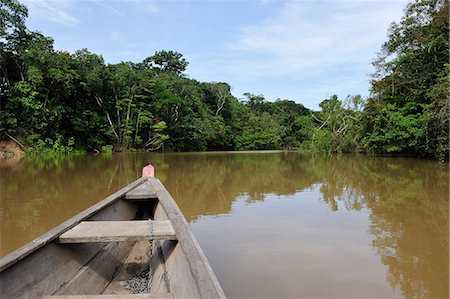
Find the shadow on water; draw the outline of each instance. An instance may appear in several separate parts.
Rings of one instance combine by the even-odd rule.
[[[274,153],[221,153],[125,154],[106,156],[87,156],[51,161],[32,160],[13,165],[0,166],[1,206],[1,256],[15,249],[62,222],[139,177],[143,165],[153,163],[156,167],[158,176],[176,200],[189,222],[194,222],[207,216],[219,216],[233,213],[233,204],[244,195],[247,204],[264,201],[270,195],[292,195],[319,185],[321,196],[320,200],[333,213],[343,209],[351,211],[367,210],[369,215],[369,232],[372,237],[372,245],[381,262],[388,268],[387,279],[391,286],[400,288],[402,295],[408,298],[448,297],[449,233],[448,223],[449,219],[449,165],[404,158],[381,158],[361,156],[346,156],[330,158],[307,156],[291,152]]]

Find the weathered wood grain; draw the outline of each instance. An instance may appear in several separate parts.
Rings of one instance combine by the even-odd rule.
[[[134,244],[129,242],[115,242],[106,244],[98,253],[98,254],[85,265],[65,284],[54,293],[60,295],[96,294],[103,293],[114,276],[116,268],[127,255]]]
[[[148,181],[145,182],[134,189],[125,194],[125,199],[130,200],[142,200],[157,199],[157,195],[151,187]]]
[[[109,295],[69,295],[63,296],[65,295],[57,296],[59,295],[53,296],[47,296],[43,298],[46,299],[120,299],[174,299],[173,294],[167,293],[165,294],[131,294]]]
[[[68,244],[64,245],[60,244],[50,243],[42,249],[32,253],[15,266],[7,269],[0,273],[0,298],[39,298],[45,295],[52,294],[72,277],[91,259],[97,254],[103,244]]]
[[[120,266],[116,274],[111,282],[103,293],[106,294],[131,294],[132,292],[124,287],[128,280],[133,276],[141,274],[144,271],[149,269],[149,266],[151,255],[150,249],[151,250],[149,241],[138,241],[133,247],[130,251],[128,255],[123,261]]]
[[[0,260],[0,298],[40,298],[45,295],[51,298],[81,299],[86,298],[137,298],[208,298],[226,298],[198,243],[190,230],[184,217],[173,199],[158,179],[148,177],[139,179],[16,251]],[[148,294],[131,295],[120,289],[130,274],[145,268],[149,257],[148,248],[136,246],[135,244],[148,244],[148,241],[133,241],[155,239],[150,263],[154,268],[154,278],[151,285],[160,284]],[[142,219],[153,215],[153,202],[145,203],[132,200],[125,200],[129,193],[137,199],[149,198],[150,189],[159,200],[154,211],[153,233],[149,235],[149,222],[140,220],[129,221],[133,219]],[[58,238],[70,240],[71,235],[77,239],[87,243],[56,243]],[[107,241],[108,243],[90,243]],[[109,293],[121,293],[114,296]],[[148,176],[152,176],[149,169]]]
[[[157,194],[159,202],[168,218],[171,222],[178,239],[178,245],[181,245],[181,249],[184,254],[184,258],[192,274],[194,281],[199,293],[200,298],[226,298],[224,293],[201,248],[190,229],[186,220],[170,194],[158,179],[154,178],[148,178],[150,184]],[[176,296],[178,295],[174,288],[176,284],[172,283],[170,291]],[[175,256],[177,246],[172,252],[170,256]],[[165,243],[174,241],[164,241]],[[168,270],[170,278],[171,273]],[[166,264],[169,264],[167,259]],[[179,255],[177,257],[183,257]]]
[[[151,226],[148,220],[134,221],[84,221],[59,236],[59,243],[77,243],[100,242],[132,241],[149,240],[160,240],[164,239],[169,240],[176,240],[176,235],[170,221],[151,221]],[[150,233],[150,225],[151,227],[151,236]]]
[[[61,234],[76,225],[83,220],[88,218],[108,206],[117,201],[131,190],[143,183],[147,179],[141,178],[109,196],[103,200],[80,213],[58,226],[18,249],[6,256],[0,259],[0,272],[11,266],[38,249],[55,239]]]
[[[192,274],[189,263],[187,261],[185,255],[177,241],[153,241],[153,253],[151,266],[153,273],[151,281],[150,292],[153,293],[159,293],[172,292],[176,297],[197,298],[201,298],[198,288]],[[159,220],[168,219],[168,218],[161,204],[158,204],[156,208],[154,217]]]
[[[38,250],[33,251],[15,263],[0,272],[0,298],[39,298],[45,295],[52,294],[75,275],[76,275],[83,266],[93,258],[105,244],[99,243],[71,244],[58,244],[55,242],[51,242]],[[127,220],[133,218],[135,214],[134,205],[126,201],[118,200],[101,209],[88,218],[93,219]]]

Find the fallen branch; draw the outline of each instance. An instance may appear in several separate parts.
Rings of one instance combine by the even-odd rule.
[[[6,137],[7,136],[20,146],[22,149],[23,150],[25,151],[25,148],[23,144],[22,144],[16,139],[9,134],[5,132]]]

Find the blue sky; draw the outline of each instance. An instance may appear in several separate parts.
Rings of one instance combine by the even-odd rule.
[[[308,108],[317,109],[320,102],[334,93],[341,98],[355,94],[368,95],[370,74],[373,70],[371,63],[385,40],[388,27],[391,22],[400,20],[407,2],[403,0],[347,1],[339,0],[317,1],[288,1],[252,0],[206,1],[94,0],[23,0],[29,9],[28,27],[55,39],[55,49],[73,51],[83,48],[102,55],[107,63],[126,61],[138,62],[160,50],[173,50],[182,53],[189,63],[186,74],[190,77],[202,81],[228,82],[232,87],[232,93],[240,99],[245,92],[264,95],[267,100],[288,99],[304,104]]]

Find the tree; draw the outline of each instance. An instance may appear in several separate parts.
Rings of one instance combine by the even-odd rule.
[[[299,127],[299,133],[304,143],[303,147],[309,148],[326,154],[348,152],[346,153],[356,152],[360,149],[361,136],[363,129],[361,120],[363,114],[361,110],[364,104],[362,97],[359,95],[353,96],[349,96],[342,102],[335,94],[328,99],[324,100],[319,104],[321,111],[299,117],[295,120]]]
[[[227,100],[231,96],[231,87],[227,83],[219,82],[211,82],[213,83],[208,83],[206,84],[206,88],[213,94],[214,98],[214,103],[213,107],[215,111],[215,116],[217,116],[223,108]]]
[[[163,51],[158,51],[153,55],[145,59],[142,64],[145,68],[149,69],[154,70],[158,73],[174,73],[178,75],[184,72],[188,66],[188,62],[184,59],[182,54],[178,52],[174,51],[169,51],[161,50]]]
[[[0,3],[0,71],[1,69],[0,78],[0,96],[6,96],[10,90],[11,84],[14,80],[14,76],[18,73],[18,48],[22,41],[26,36],[26,32],[25,19],[28,15],[28,11],[26,7],[15,0],[5,0]]]
[[[285,100],[278,99],[273,103],[271,103],[271,112],[275,117],[281,126],[281,147],[286,149],[298,147],[301,141],[297,133],[299,129],[296,122],[296,118],[304,115],[309,114],[309,110],[302,105],[293,101],[285,99]]]
[[[448,76],[449,68],[448,64],[449,58],[449,0],[418,0],[407,5],[404,16],[399,23],[393,23],[390,28],[387,42],[383,44],[382,51],[374,62],[376,69],[372,82],[371,97],[367,102],[365,114],[366,124],[366,133],[365,140],[366,150],[378,152],[387,150],[394,153],[410,154],[433,157],[440,159],[448,157],[449,149],[448,129],[449,117]],[[399,131],[392,136],[382,135],[392,133],[385,125],[392,124],[391,128]],[[394,137],[402,135],[401,142]]]
[[[1,91],[1,132],[17,138],[26,145],[38,149],[48,146],[52,148],[64,145],[98,151],[104,146],[113,144],[116,150],[139,148],[150,150],[160,149],[182,151],[216,149],[271,149],[297,146],[295,117],[307,110],[301,105],[289,100],[278,101],[274,103],[265,100],[262,95],[246,94],[247,101],[239,102],[231,93],[231,86],[224,82],[201,83],[183,75],[188,63],[179,52],[160,50],[140,63],[124,62],[106,65],[102,56],[82,49],[72,53],[54,50],[53,40],[37,32],[31,32],[25,27],[26,7],[13,0],[5,0],[0,5],[1,23],[1,61],[2,65]]]
[[[26,28],[25,23],[25,19],[28,15],[28,8],[16,0],[3,0],[0,4],[0,37],[9,40],[19,33],[25,32]]]

